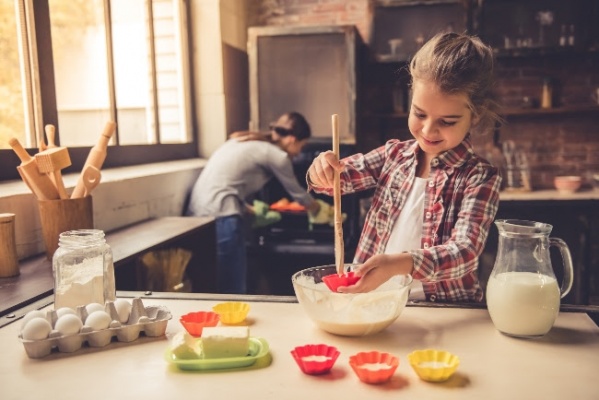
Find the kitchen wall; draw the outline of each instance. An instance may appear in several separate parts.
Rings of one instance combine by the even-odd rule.
[[[531,169],[531,182],[534,189],[553,188],[554,175],[573,174],[586,176],[589,170],[599,171],[599,109],[593,110],[591,94],[599,88],[599,57],[597,53],[579,54],[569,56],[558,55],[513,58],[501,57],[497,59],[498,90],[502,104],[507,108],[521,108],[526,96],[533,102],[540,100],[543,77],[550,77],[554,80],[553,95],[555,113],[534,113],[530,115],[510,115],[497,134],[477,139],[475,143],[478,152],[486,155],[491,153],[492,148],[507,140],[513,140],[517,148],[526,151]],[[368,43],[373,31],[373,18],[374,2],[370,0],[262,0],[258,19],[260,24],[278,26],[355,24],[364,42]],[[388,137],[406,137],[405,120],[390,118],[385,121],[368,119],[362,121],[357,140],[370,149]],[[377,99],[390,98],[393,74],[389,73],[387,82],[376,82],[375,78],[362,76],[362,82],[367,81],[362,94],[367,100],[363,103],[376,104]],[[560,108],[587,105],[588,109],[563,113],[559,112]],[[380,86],[388,86],[385,94]],[[364,73],[370,73],[367,65]]]

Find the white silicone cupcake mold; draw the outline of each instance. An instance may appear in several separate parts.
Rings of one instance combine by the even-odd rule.
[[[45,318],[50,322],[52,329],[47,339],[35,340],[23,339],[22,332],[18,336],[24,347],[29,358],[42,358],[56,351],[64,353],[71,353],[81,349],[85,343],[90,347],[104,347],[110,344],[115,336],[117,342],[131,342],[137,340],[141,333],[148,337],[164,336],[168,322],[172,317],[170,312],[165,306],[144,306],[141,298],[133,298],[131,306],[131,310],[127,323],[121,323],[114,302],[110,301],[105,303],[105,311],[110,315],[112,320],[108,328],[95,331],[89,326],[84,325],[77,334],[63,335],[54,328],[58,318],[56,310],[47,311]],[[79,306],[76,310],[76,314],[82,321],[86,320],[88,314],[85,306]]]

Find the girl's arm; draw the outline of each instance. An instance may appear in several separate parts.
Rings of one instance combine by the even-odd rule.
[[[400,141],[392,140],[385,145],[371,151],[365,154],[360,153],[338,160],[332,151],[327,151],[318,155],[308,170],[306,178],[309,190],[313,190],[318,193],[323,193],[332,196],[333,189],[334,170],[340,171],[341,188],[342,194],[352,193],[364,190],[370,189],[376,186],[380,173],[392,147]]]

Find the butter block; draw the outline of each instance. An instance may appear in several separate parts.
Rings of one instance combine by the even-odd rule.
[[[238,357],[242,357],[247,355],[249,350],[249,327],[244,326],[242,327],[204,327],[201,337],[201,346],[205,358],[215,358]]]
[[[199,346],[198,345],[198,340],[185,331],[176,334],[171,341],[171,350],[174,355],[179,359],[196,359],[200,358]]]

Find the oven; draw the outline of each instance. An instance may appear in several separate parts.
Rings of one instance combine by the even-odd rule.
[[[335,263],[334,248],[334,228],[327,224],[310,226],[305,212],[281,212],[281,221],[266,227],[252,230],[248,244],[248,291],[253,294],[294,295],[290,277],[297,271],[310,267]],[[360,217],[360,194],[342,196],[342,212],[348,215],[343,224],[343,233],[345,252],[345,262],[352,261],[361,230]],[[331,149],[330,141],[312,141],[305,145],[302,153],[294,158],[293,163],[295,174],[301,185],[306,187],[305,178],[308,169],[314,159],[322,152]],[[292,199],[279,182],[274,178],[258,193],[258,199],[271,204],[283,198]],[[340,158],[354,154],[356,149],[354,144],[340,144]],[[333,197],[311,193],[315,196],[333,205]]]

